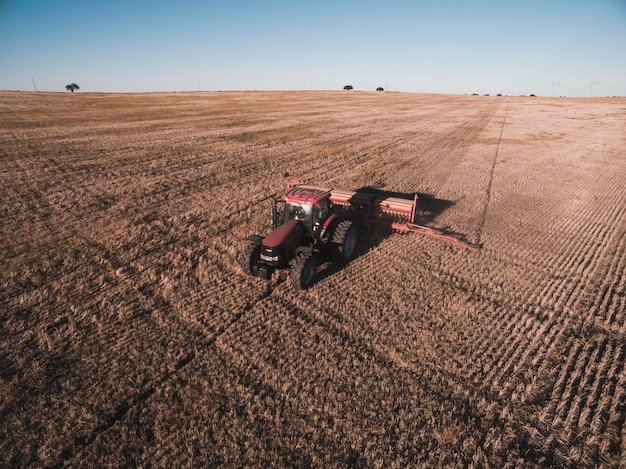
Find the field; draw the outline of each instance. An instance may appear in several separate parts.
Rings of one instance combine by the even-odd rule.
[[[0,466],[5,467],[396,467],[626,467],[626,99],[594,99],[434,95],[352,92],[257,92],[141,94],[74,94],[0,92]],[[357,258],[343,268],[322,267],[312,288],[296,293],[285,270],[267,281],[243,275],[238,260],[247,235],[267,232],[271,197],[282,194],[286,173],[322,186],[350,189],[368,187],[421,195],[421,221],[480,247],[469,249],[416,234],[401,235],[376,229],[363,239]]]

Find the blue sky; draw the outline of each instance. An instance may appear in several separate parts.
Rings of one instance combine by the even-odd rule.
[[[33,0],[0,0],[0,90],[63,91],[66,84],[76,82],[84,92],[259,90],[337,90],[350,83],[356,90],[374,90],[378,85],[393,91],[448,93],[487,93],[586,96],[626,95],[626,0],[580,0],[472,1],[436,0],[319,1],[277,0],[169,1],[119,0],[80,2]]]

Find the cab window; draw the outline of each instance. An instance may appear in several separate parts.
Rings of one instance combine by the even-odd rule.
[[[322,223],[327,217],[329,212],[329,208],[328,201],[323,201],[313,206],[313,219],[315,223]]]

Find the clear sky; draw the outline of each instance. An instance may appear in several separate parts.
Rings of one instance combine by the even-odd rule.
[[[0,0],[0,90],[63,91],[66,85],[75,81],[83,92],[262,90],[337,90],[350,83],[357,90],[374,90],[378,85],[392,91],[448,93],[533,94],[545,96],[626,96],[626,0],[412,0],[306,0],[207,0],[110,0],[106,1]]]

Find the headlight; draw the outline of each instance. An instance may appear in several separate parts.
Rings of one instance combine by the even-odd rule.
[[[270,256],[263,254],[260,255],[261,260],[263,260],[267,262],[278,262],[279,260],[279,256]]]

